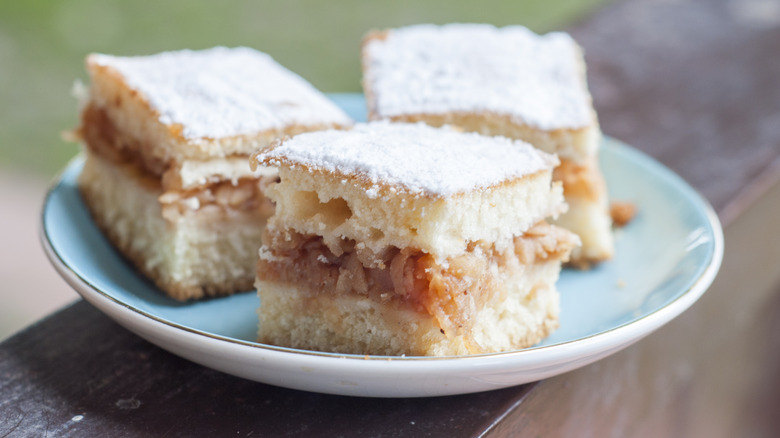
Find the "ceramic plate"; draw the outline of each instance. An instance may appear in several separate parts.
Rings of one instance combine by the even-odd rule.
[[[183,304],[165,297],[114,251],[91,220],[76,187],[76,179],[83,162],[78,158],[69,164],[48,194],[42,214],[41,235],[46,252],[57,270],[86,300],[130,330],[165,349],[190,360],[230,374],[283,387],[334,394],[387,397],[434,396],[484,391],[536,381],[581,367],[620,350],[662,326],[693,304],[708,288],[719,269],[723,248],[722,229],[711,207],[677,175],[644,154],[611,138],[604,141],[600,159],[613,199],[635,202],[639,214],[625,227],[616,231],[616,258],[589,271],[563,270],[559,283],[561,298],[561,326],[547,340],[531,348],[503,353],[443,358],[356,356],[275,347],[254,342],[259,301],[254,292],[200,302]],[[358,120],[364,118],[365,110],[361,95],[335,95],[331,96]]]

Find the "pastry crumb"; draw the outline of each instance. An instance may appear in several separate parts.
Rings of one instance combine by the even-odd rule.
[[[637,211],[637,208],[635,204],[630,202],[616,201],[612,201],[610,208],[610,215],[612,218],[614,225],[618,227],[623,227],[629,223],[635,216]]]

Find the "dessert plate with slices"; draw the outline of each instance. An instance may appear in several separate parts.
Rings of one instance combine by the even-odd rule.
[[[579,368],[619,351],[661,327],[691,306],[708,288],[719,269],[723,253],[722,226],[708,203],[676,174],[636,149],[610,138],[604,138],[599,159],[613,199],[636,204],[637,216],[624,227],[615,230],[615,258],[586,271],[563,269],[558,285],[561,295],[560,327],[540,344],[522,350],[471,356],[439,357],[411,357],[346,355],[277,347],[255,342],[259,301],[254,292],[195,302],[181,303],[165,296],[119,255],[96,227],[80,196],[76,181],[84,159],[76,158],[67,167],[47,195],[42,215],[40,239],[56,270],[90,303],[125,327],[162,348],[207,367],[252,380],[295,389],[354,396],[396,397],[436,396],[484,391],[536,381]],[[361,95],[345,94],[330,96],[357,121],[365,118],[365,105]]]

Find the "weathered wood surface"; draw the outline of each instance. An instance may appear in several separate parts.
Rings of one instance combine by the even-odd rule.
[[[780,200],[780,185],[775,185],[754,206],[734,220],[725,230],[726,251],[720,274],[706,294],[685,313],[656,332],[629,348],[592,365],[536,384],[525,396],[520,406],[505,417],[498,428],[492,431],[497,436],[548,436],[601,437],[780,437],[780,280],[780,236],[761,233],[775,224]]]
[[[324,395],[284,389],[240,379],[196,365],[157,348],[120,327],[82,300],[5,342],[0,347],[0,436],[75,436],[79,437],[174,436],[383,436],[388,437],[473,435],[489,427],[495,413],[510,410],[523,387],[474,395],[423,399],[367,399]]]
[[[338,397],[288,390],[238,379],[197,366],[158,349],[119,327],[82,301],[0,344],[0,436],[518,436],[734,436],[772,436],[780,433],[777,411],[780,395],[780,302],[776,270],[780,245],[779,233],[763,232],[774,225],[780,203],[780,190],[776,184],[780,151],[780,6],[769,0],[697,0],[685,1],[623,0],[610,4],[570,29],[585,48],[594,99],[604,132],[638,147],[674,169],[713,202],[726,227],[726,256],[721,274],[707,294],[693,308],[661,330],[620,353],[583,369],[535,384],[486,393],[451,397],[391,400]]]
[[[741,192],[756,183],[757,175],[768,172],[770,181],[776,181],[780,168],[780,4],[773,0],[627,0],[614,3],[571,29],[573,35],[585,48],[591,90],[604,132],[629,143],[656,158],[684,177],[706,197],[727,222],[740,211],[728,211],[730,204],[743,202]]]

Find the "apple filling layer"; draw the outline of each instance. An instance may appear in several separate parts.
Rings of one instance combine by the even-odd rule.
[[[264,177],[259,179],[243,179],[235,182],[229,181],[223,181],[194,189],[174,191],[166,191],[158,199],[162,207],[162,216],[169,220],[174,220],[181,216],[195,212],[201,213],[239,211],[255,211],[266,219],[274,212],[274,204],[263,194],[266,185],[273,180]]]
[[[164,172],[164,167],[161,163],[143,159],[144,155],[140,153],[145,147],[132,137],[122,135],[115,127],[104,109],[90,103],[85,109],[82,116],[84,120],[80,133],[89,149],[98,156],[122,167],[142,185],[161,192],[159,199],[162,209],[162,215],[171,222],[184,215],[197,212],[207,215],[222,216],[232,211],[256,212],[263,217],[269,217],[275,210],[273,204],[264,194],[265,187],[278,179],[275,175],[264,175],[256,178],[248,177],[236,178],[228,180],[216,178],[204,178],[204,183],[188,187],[182,187],[180,183],[166,184],[166,175],[171,172]]]
[[[265,240],[267,249],[261,254],[257,275],[260,280],[293,284],[303,293],[312,297],[322,294],[341,295],[357,294],[369,296],[371,300],[398,308],[404,308],[432,316],[446,336],[469,336],[477,313],[487,302],[503,299],[505,294],[504,279],[512,277],[532,265],[561,261],[579,241],[573,233],[541,221],[521,236],[515,237],[512,245],[501,251],[494,245],[481,242],[472,242],[463,254],[442,260],[416,249],[388,247],[379,254],[352,240],[341,240],[339,246],[328,245],[321,236],[300,234],[292,230],[268,231]]]

